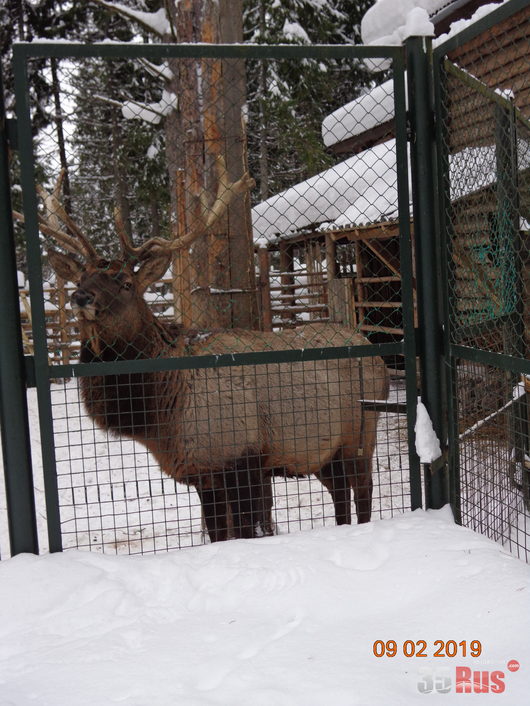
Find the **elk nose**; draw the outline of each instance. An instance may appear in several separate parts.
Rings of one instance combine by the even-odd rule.
[[[74,291],[72,295],[72,303],[80,308],[86,307],[94,302],[94,296],[85,290],[80,288]]]

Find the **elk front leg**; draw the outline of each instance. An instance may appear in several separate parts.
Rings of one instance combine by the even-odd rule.
[[[257,536],[257,525],[267,524],[267,515],[270,519],[272,504],[272,492],[270,488],[270,477],[263,477],[262,472],[261,455],[249,452],[245,454],[235,462],[233,468],[225,470],[225,486],[232,513],[233,530],[235,538],[252,538]],[[264,481],[269,484],[269,493],[264,492]]]
[[[200,499],[204,518],[209,537],[211,542],[226,541],[229,537],[228,501],[226,492],[223,484],[217,476],[212,474],[198,479],[195,486]]]

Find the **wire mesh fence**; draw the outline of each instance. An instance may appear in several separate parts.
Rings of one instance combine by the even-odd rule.
[[[450,50],[446,58],[439,56],[444,68],[441,102],[444,108],[442,132],[447,176],[447,192],[444,219],[447,234],[445,255],[448,265],[448,295],[449,339],[453,380],[455,464],[459,469],[460,487],[456,489],[463,523],[507,545],[517,555],[528,560],[530,535],[528,498],[529,458],[528,376],[523,375],[528,357],[530,304],[528,284],[529,271],[528,220],[530,206],[528,184],[530,165],[529,119],[530,115],[530,64],[527,51],[530,32],[530,16],[526,8],[505,18]]]
[[[81,405],[78,381],[53,385],[52,396],[59,491],[64,546],[130,553],[142,553],[196,545],[207,541],[208,531],[202,516],[201,495],[189,478],[189,487],[161,474],[156,456],[148,452],[142,444],[126,438],[117,438],[106,430],[97,429]],[[297,473],[293,468],[276,466],[264,459],[258,476],[251,476],[250,481],[260,504],[255,515],[258,535],[305,529],[335,524],[337,508],[333,501],[333,491],[339,492],[343,462],[339,454],[331,468],[317,477]],[[372,513],[374,517],[388,517],[411,509],[409,481],[407,421],[403,412],[380,413],[374,437]],[[204,480],[213,484],[221,484],[229,495],[231,490],[227,469],[216,470],[214,465]],[[262,365],[252,369],[252,376],[266,378],[270,390],[276,378],[275,365]],[[388,401],[400,404],[404,399],[404,383],[397,379],[392,384]],[[328,427],[322,413],[316,423],[303,425],[303,433],[308,435]],[[298,394],[300,390],[291,381],[282,380],[282,400]],[[305,393],[303,408],[313,405],[326,406],[329,400],[323,393],[314,401]],[[284,426],[282,433],[288,439],[295,433],[296,425],[292,422]],[[283,372],[287,377],[297,365],[283,364]],[[363,430],[363,443],[370,444],[369,430]],[[203,450],[207,449],[208,439],[202,434],[200,443]],[[362,413],[362,423],[368,424],[370,411]],[[209,419],[215,414],[210,403],[207,413]],[[164,442],[159,433],[155,442],[162,446]],[[371,358],[366,358],[363,365],[372,366]],[[305,444],[312,442],[309,437],[299,440]],[[268,493],[273,497],[267,502]]]
[[[373,118],[365,97],[354,100],[340,122],[333,113],[344,101],[315,104],[315,95],[292,96],[287,106],[277,95],[282,78],[297,71],[298,59],[171,58],[156,65],[145,57],[128,58],[92,56],[39,59],[40,70],[55,75],[54,119],[34,134],[34,157],[39,169],[34,216],[42,239],[19,251],[19,268],[27,274],[31,311],[23,308],[27,352],[46,360],[52,382],[38,381],[41,406],[49,405],[51,417],[41,459],[48,506],[57,504],[62,546],[132,554],[159,551],[230,537],[258,536],[331,524],[389,516],[412,508],[404,349],[403,301],[395,135],[373,147],[370,139],[345,160],[339,147],[362,119],[367,130]],[[395,133],[395,98],[387,82],[375,124]],[[329,82],[344,80],[349,65],[331,58]],[[31,196],[17,219],[19,232],[31,230]],[[40,104],[29,100],[26,131],[37,125]],[[162,101],[142,75],[146,70],[162,79]],[[322,120],[328,113],[332,118],[321,139]]]

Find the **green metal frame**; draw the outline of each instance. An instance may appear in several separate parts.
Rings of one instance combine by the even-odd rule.
[[[11,219],[11,206],[7,133],[3,96],[1,70],[0,66],[0,197],[2,204],[0,211],[0,237],[2,257],[0,257],[0,280],[2,284],[2,295],[0,299],[0,320],[2,324],[2,334],[0,338],[0,418],[11,555],[24,552],[38,553],[38,542],[35,512],[31,451],[26,394],[26,381],[21,334],[20,309],[16,265],[13,225]]]
[[[446,439],[443,364],[443,343],[441,301],[441,279],[440,262],[437,256],[437,237],[435,175],[435,160],[434,103],[432,72],[432,40],[421,37],[412,37],[406,41],[408,74],[409,112],[411,127],[411,154],[415,232],[418,310],[418,329],[422,400],[430,415],[435,433],[442,442]],[[427,507],[437,509],[449,502],[448,478],[445,454],[441,458],[431,464],[426,464],[424,475],[426,502]]]
[[[42,453],[50,551],[60,551],[62,546],[50,387],[50,379],[116,373],[258,364],[382,355],[404,355],[405,363],[411,495],[412,510],[422,507],[422,482],[420,464],[415,451],[415,425],[417,386],[416,363],[416,337],[414,327],[412,240],[410,225],[407,146],[408,134],[405,79],[406,57],[403,47],[299,46],[201,45],[59,44],[34,42],[15,44],[14,49],[14,67],[18,133],[30,286],[35,355],[27,360],[26,385],[35,384],[37,389],[41,430]],[[163,59],[167,57],[277,59],[327,58],[358,59],[377,57],[388,57],[393,63],[395,97],[398,203],[401,228],[401,252],[405,335],[402,342],[376,345],[265,352],[107,363],[68,365],[50,365],[48,358],[37,210],[27,67],[28,60],[41,57],[72,58],[90,57]]]

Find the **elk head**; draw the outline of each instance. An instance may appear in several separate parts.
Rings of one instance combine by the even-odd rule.
[[[100,341],[114,341],[114,347],[119,345],[120,339],[125,342],[140,334],[153,317],[142,296],[150,285],[161,278],[168,268],[174,251],[191,246],[199,236],[206,234],[227,209],[234,196],[245,192],[255,184],[246,172],[237,182],[229,182],[224,160],[220,155],[217,159],[218,189],[214,202],[209,206],[203,192],[196,196],[201,205],[201,216],[192,230],[175,239],[152,238],[139,247],[134,247],[129,238],[119,210],[115,211],[116,231],[121,244],[121,252],[117,259],[109,260],[101,258],[93,246],[60,203],[59,197],[63,176],[62,172],[52,194],[39,186],[38,190],[44,205],[44,213],[39,216],[41,231],[55,240],[67,253],[48,247],[48,255],[51,266],[62,279],[74,283],[77,287],[72,296],[72,307],[78,319],[82,341],[90,341],[90,345],[96,355],[100,353]],[[14,213],[16,218],[24,220],[20,214]]]
[[[119,259],[109,260],[93,258],[82,261],[72,254],[64,254],[52,248],[48,248],[49,263],[60,277],[75,284],[76,288],[71,296],[71,305],[79,323],[82,341],[88,341],[95,354],[99,356],[101,339],[118,352],[123,343],[139,337],[152,319],[152,315],[143,297],[144,292],[154,282],[160,279],[167,270],[171,257],[170,253],[152,251],[136,270],[130,263],[130,259],[125,255]]]

